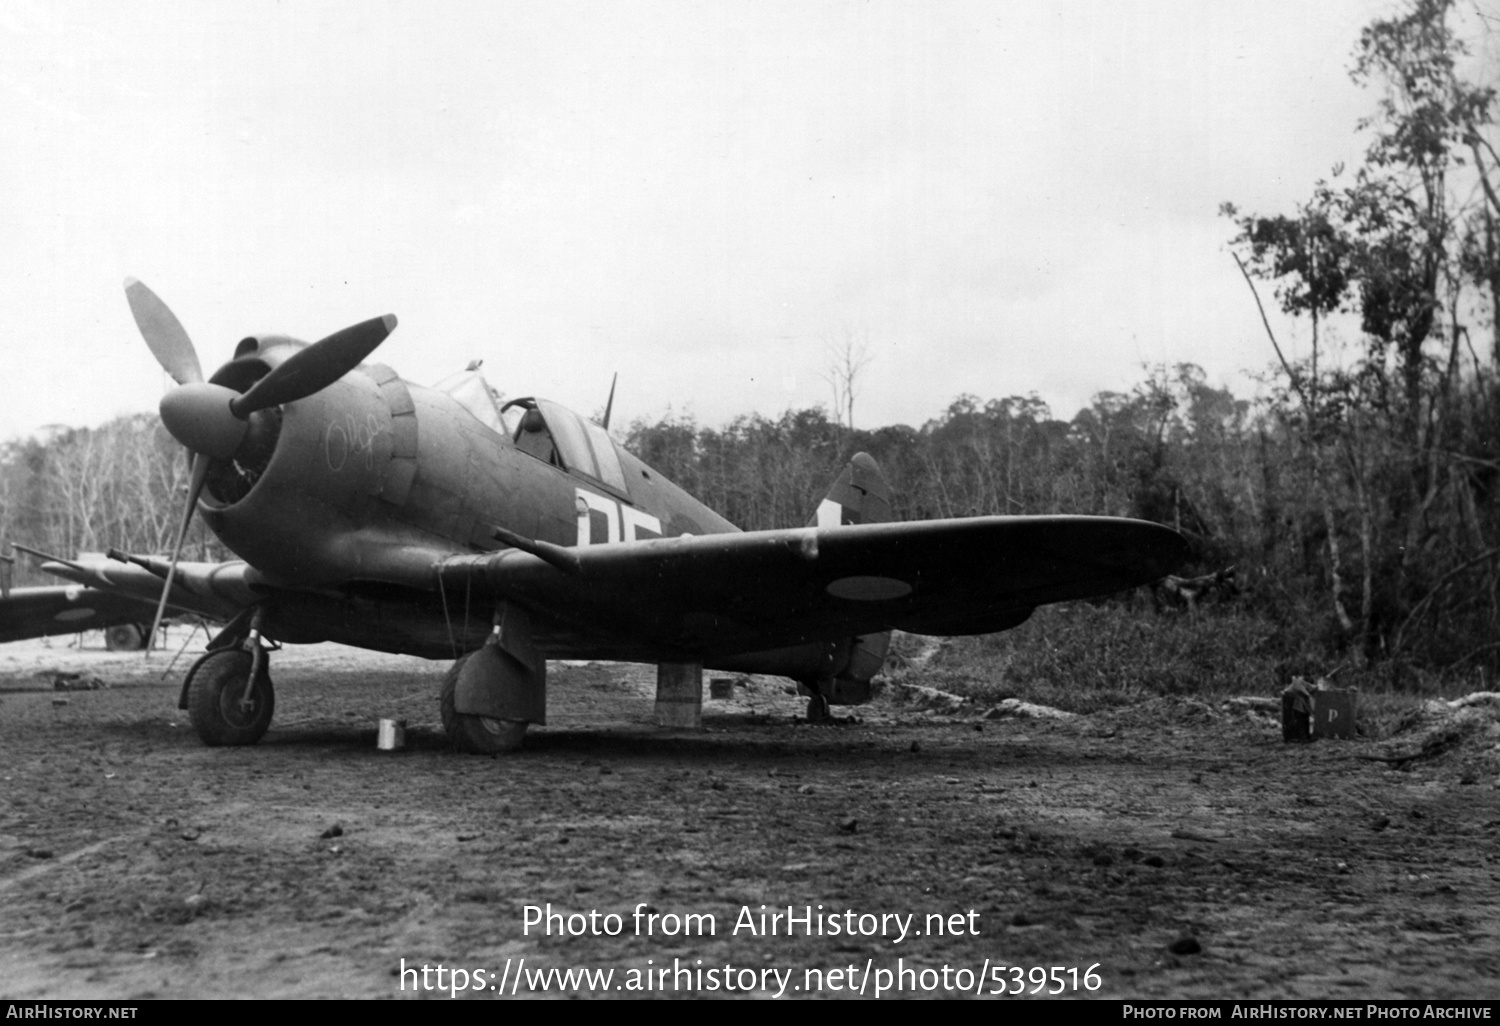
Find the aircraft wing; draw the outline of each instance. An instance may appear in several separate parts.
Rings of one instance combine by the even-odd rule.
[[[459,581],[535,608],[559,619],[689,653],[723,655],[896,628],[921,634],[956,635],[987,633],[1017,625],[1036,605],[1109,593],[1152,581],[1176,569],[1187,553],[1183,537],[1160,525],[1115,517],[988,517],[691,536],[557,550],[550,559],[517,550],[448,560],[438,569],[450,588]]]
[[[76,586],[13,588],[7,597],[0,600],[0,643],[109,627],[120,623],[150,622],[155,604],[99,589]]]
[[[43,562],[42,569],[74,582],[70,585],[11,589],[6,597],[0,599],[0,643],[107,627],[122,623],[151,623],[167,567],[163,560],[136,556],[140,564],[111,561],[85,563]],[[216,620],[226,620],[256,597],[254,572],[239,562],[220,564],[180,563],[167,606],[171,611],[196,613]]]

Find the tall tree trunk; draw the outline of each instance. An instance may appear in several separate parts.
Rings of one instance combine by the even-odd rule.
[[[1314,442],[1312,449],[1315,486],[1319,494],[1327,534],[1330,565],[1330,580],[1333,609],[1343,632],[1346,636],[1354,631],[1354,625],[1344,605],[1342,597],[1343,585],[1343,572],[1341,554],[1331,495],[1331,488],[1324,475],[1325,463],[1321,446]]]

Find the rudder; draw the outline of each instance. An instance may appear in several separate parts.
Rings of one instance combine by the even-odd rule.
[[[853,457],[833,484],[819,506],[809,526],[830,527],[853,524],[881,523],[891,520],[890,489],[873,458],[868,453],[860,452]]]
[[[891,491],[875,460],[868,453],[860,452],[851,459],[822,500],[809,526],[820,528],[888,522],[892,519]],[[811,693],[820,693],[832,704],[859,704],[870,698],[870,680],[881,670],[890,640],[890,631],[852,637],[846,642],[834,678],[816,682],[805,681],[802,686]]]

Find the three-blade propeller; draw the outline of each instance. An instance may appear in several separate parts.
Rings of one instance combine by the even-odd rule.
[[[341,330],[285,358],[244,393],[205,380],[195,348],[185,329],[163,301],[141,282],[131,277],[125,281],[126,298],[145,342],[160,365],[178,384],[161,400],[160,413],[167,430],[193,454],[187,502],[150,636],[155,639],[191,520],[206,481],[211,460],[232,458],[246,437],[252,413],[308,397],[324,389],[361,364],[389,335],[398,323],[393,315],[375,318]]]

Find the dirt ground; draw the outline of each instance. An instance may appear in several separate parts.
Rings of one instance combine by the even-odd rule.
[[[1399,764],[1359,757],[1414,752],[1418,738],[1284,745],[1275,719],[1186,700],[1067,720],[983,717],[984,709],[938,710],[882,698],[842,725],[805,725],[802,702],[771,678],[742,682],[734,701],[706,701],[702,732],[668,732],[652,726],[653,670],[612,664],[552,665],[549,718],[520,755],[495,759],[454,754],[441,734],[435,693],[445,665],[320,645],[276,654],[277,709],[270,734],[253,749],[206,749],[174,705],[190,653],[162,680],[169,656],[111,655],[97,636],[0,646],[0,997],[448,997],[547,994],[727,994],[909,995],[1062,989],[1069,996],[1181,998],[1500,998],[1500,815],[1492,732],[1470,735],[1468,753]],[[406,750],[376,749],[379,717],[407,720]],[[608,981],[537,977],[552,969],[614,970]],[[98,690],[56,690],[57,671],[98,679]]]

